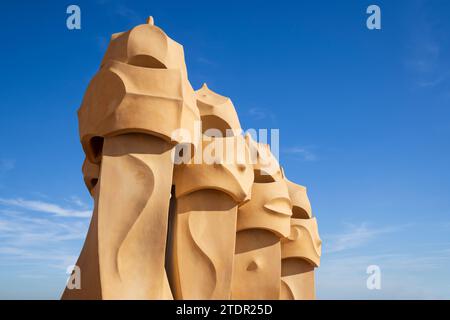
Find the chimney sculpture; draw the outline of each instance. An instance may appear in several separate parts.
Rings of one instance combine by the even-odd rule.
[[[82,168],[85,184],[94,200],[94,210],[84,245],[76,264],[81,272],[81,288],[65,289],[61,299],[315,299],[314,268],[319,266],[321,242],[318,233],[316,220],[312,215],[305,188],[288,181],[268,145],[256,143],[248,134],[244,138],[236,111],[230,99],[212,91],[205,85],[195,92],[188,79],[182,46],[167,36],[149,17],[146,24],[139,25],[126,32],[113,34],[99,70],[90,83],[78,112],[80,139],[86,157]]]

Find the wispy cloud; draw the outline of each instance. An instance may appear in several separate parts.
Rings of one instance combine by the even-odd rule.
[[[1,232],[0,239],[7,239],[9,243],[13,243],[17,245],[23,245],[36,244],[36,241],[49,242],[84,239],[86,228],[88,221],[68,221],[65,219],[59,218],[37,218],[31,217],[22,212],[8,211],[1,211],[0,218],[0,230]]]
[[[18,249],[14,247],[0,247],[0,255],[1,259],[0,266],[15,268],[18,272],[25,267],[31,267],[32,271],[34,269],[37,273],[32,275],[39,277],[45,277],[43,270],[48,270],[48,268],[57,269],[64,272],[70,266],[75,264],[78,256],[70,253],[66,248],[60,249],[43,248],[35,249],[37,248],[29,249]],[[19,275],[23,276],[24,274]]]
[[[9,199],[0,198],[0,204],[12,207],[16,207],[28,210],[53,214],[57,216],[65,217],[69,217],[86,218],[91,216],[92,210],[80,210],[69,208],[64,208],[59,205],[52,203],[36,200],[26,200],[21,198]]]
[[[440,48],[438,44],[434,43],[431,39],[423,40],[416,39],[416,40],[413,46],[415,48],[414,52],[411,57],[406,60],[406,65],[416,72],[421,73],[427,73],[431,72],[435,70],[438,64],[438,60],[440,56]]]
[[[141,14],[140,14],[135,10],[129,7],[122,4],[118,4],[115,10],[116,14],[128,20],[128,22],[133,24],[135,25],[145,23],[145,20],[143,20]]]
[[[429,3],[423,2],[415,2],[416,8],[416,19],[411,30],[411,35],[407,43],[407,54],[404,62],[407,70],[411,72],[416,86],[425,89],[431,89],[442,85],[450,79],[450,74],[448,71],[448,63],[446,47],[441,44],[445,42],[445,35],[440,28],[442,28],[442,23],[439,23],[440,16],[430,16]]]
[[[200,56],[196,59],[198,63],[210,66],[217,66],[217,64],[213,61],[203,56]]]
[[[97,36],[96,39],[97,44],[101,52],[103,52],[107,49],[109,40],[108,39],[107,37],[103,36]]]
[[[14,169],[15,167],[15,161],[12,159],[0,159],[0,173],[9,171]]]
[[[253,107],[248,110],[248,115],[254,119],[255,120],[261,120],[269,118],[269,119],[273,120],[275,119],[275,115],[273,113],[266,109],[265,108]]]
[[[362,223],[359,225],[355,225],[351,224],[347,225],[347,230],[338,234],[324,235],[325,242],[324,251],[326,253],[331,253],[340,252],[360,247],[366,244],[371,241],[375,240],[379,236],[385,234],[394,232],[400,230],[406,226],[399,226],[371,227],[368,226],[368,223]]]
[[[312,161],[317,161],[318,159],[317,155],[310,149],[312,148],[305,147],[296,146],[284,149],[283,148],[283,153],[299,156],[302,160],[307,161],[314,162]]]
[[[64,217],[51,215],[37,218],[31,213],[24,211],[17,211],[6,209],[0,209],[0,266],[9,266],[21,270],[27,266],[33,266],[32,269],[39,270],[39,272],[43,272],[50,267],[65,270],[67,266],[75,262],[79,247],[86,235],[89,223],[87,219],[80,220],[68,219]]]
[[[102,6],[101,10],[105,10],[108,14],[118,17],[124,18],[131,25],[136,25],[145,23],[142,14],[138,11],[130,7],[129,4],[125,5],[124,2],[120,2],[108,0],[97,0],[97,5]]]
[[[87,209],[89,206],[77,196],[73,195],[66,199],[66,201],[81,208]]]
[[[431,88],[436,87],[447,81],[450,75],[450,73],[447,73],[443,74],[439,74],[432,77],[428,79],[419,80],[417,83],[418,85],[419,86],[423,88]]]
[[[440,46],[431,39],[417,41],[415,45],[415,53],[405,61],[409,70],[415,75],[416,79],[415,81],[417,86],[421,88],[435,88],[445,83],[449,78],[450,74],[445,67],[441,58],[441,51]]]
[[[4,270],[1,276],[2,280],[7,278],[12,279],[18,283],[35,280],[39,282],[39,279],[53,279],[50,281],[60,282],[61,290],[64,286],[67,267],[75,263],[87,233],[90,221],[86,218],[91,215],[91,211],[86,208],[90,207],[77,196],[70,196],[63,200],[62,205],[54,202],[19,198],[0,198],[0,268]],[[6,288],[1,294],[12,297]]]
[[[406,231],[410,232],[416,226],[423,230],[423,224],[408,223],[403,225],[373,226],[366,222],[358,224],[346,224],[344,232],[328,235],[323,235],[324,242],[324,248],[321,265],[317,272],[318,286],[318,298],[324,299],[441,299],[450,297],[450,288],[447,284],[450,277],[450,250],[448,250],[448,242],[436,243],[427,243],[431,246],[424,248],[422,242],[412,243],[406,247],[400,248],[394,239],[403,239]],[[368,290],[366,284],[368,275],[366,271],[369,265],[376,265],[380,267],[381,273],[381,290]],[[381,247],[374,246],[374,243],[383,243]],[[389,233],[389,240],[385,239]]]
[[[341,254],[330,257],[325,255],[317,274],[319,298],[325,299],[329,298],[338,299],[439,299],[448,298],[450,294],[450,287],[445,285],[445,279],[449,278],[448,266],[450,262],[450,252],[440,251],[433,252],[411,254],[407,253],[361,254]],[[369,265],[376,265],[380,267],[381,273],[381,290],[368,290],[366,286],[367,275],[366,270]],[[435,283],[435,277],[444,281]]]

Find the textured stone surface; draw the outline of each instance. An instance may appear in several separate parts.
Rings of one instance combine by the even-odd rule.
[[[268,145],[255,142],[249,135],[243,136],[238,115],[230,99],[209,89],[206,84],[195,92],[189,82],[182,46],[166,35],[149,17],[147,23],[113,35],[99,70],[90,83],[78,112],[80,140],[86,155],[82,170],[85,183],[94,200],[95,206],[87,236],[77,264],[81,271],[81,289],[64,289],[62,299],[315,299],[314,269],[320,265],[321,241],[305,188],[288,180]],[[224,136],[211,136],[214,129]],[[178,154],[184,161],[176,161]]]

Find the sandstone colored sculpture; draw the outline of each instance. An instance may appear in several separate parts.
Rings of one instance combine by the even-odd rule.
[[[185,164],[175,167],[174,181],[176,200],[172,234],[174,241],[172,249],[173,269],[172,279],[175,298],[180,299],[228,299],[230,295],[235,246],[238,205],[244,201],[250,194],[253,181],[253,170],[251,164],[233,162],[229,163],[220,158],[216,158],[214,164]],[[225,140],[243,140],[242,136],[215,138]],[[227,142],[225,142],[220,144],[226,151]],[[202,144],[206,147],[210,145],[207,143]]]
[[[247,135],[247,141],[250,147],[256,148],[258,164],[254,166],[255,175],[250,200],[239,207],[237,222],[237,231],[235,265],[233,272],[232,299],[278,299],[280,292],[280,283],[278,279],[281,274],[281,240],[290,234],[290,218],[292,214],[292,207],[286,182],[282,179],[281,170],[275,158],[270,157],[271,153],[267,145],[257,144]],[[265,168],[275,167],[272,174],[263,174]],[[262,164],[260,159],[266,155],[269,162]]]
[[[281,246],[282,268],[282,278],[280,295],[280,299],[295,300],[315,299],[314,268],[319,267],[320,263],[321,249],[321,241],[318,232],[317,222],[316,218],[312,217],[311,206],[306,193],[306,188],[286,180],[293,207],[291,220],[290,233],[288,237],[282,239]]]
[[[250,135],[243,135],[239,119],[230,99],[209,89],[206,84],[195,92],[189,82],[182,46],[167,36],[149,17],[147,23],[113,35],[98,72],[90,82],[78,113],[80,140],[86,156],[82,169],[85,184],[94,200],[94,210],[84,245],[76,264],[81,271],[81,288],[65,289],[61,299],[315,299],[314,269],[320,265],[321,241],[305,188],[287,180],[283,171],[268,145],[254,141]]]

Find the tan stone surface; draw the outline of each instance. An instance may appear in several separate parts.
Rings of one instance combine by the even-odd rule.
[[[311,206],[306,192],[306,188],[302,186],[286,180],[288,186],[291,199],[293,205],[291,222],[290,235],[281,241],[281,248],[282,270],[280,299],[293,300],[300,300],[315,299],[315,288],[314,269],[320,265],[321,247],[322,242],[319,236],[317,222],[316,218],[312,216]]]
[[[90,82],[78,112],[80,140],[86,157],[82,167],[83,179],[94,200],[94,209],[86,239],[76,264],[81,269],[81,289],[65,289],[61,299],[315,299],[314,269],[320,265],[321,243],[317,226],[305,188],[286,179],[277,159],[272,153],[269,145],[254,141],[250,135],[241,134],[241,125],[233,104],[229,98],[213,91],[205,85],[195,92],[189,82],[182,46],[164,33],[150,17],[146,23],[113,35],[98,72]],[[217,136],[217,132],[225,134],[227,129],[234,130],[230,136]]]
[[[215,164],[185,164],[176,166],[174,176],[174,184],[177,201],[174,215],[172,236],[173,240],[171,273],[169,274],[174,294],[177,299],[229,299],[230,295],[235,246],[237,210],[238,204],[244,202],[250,195],[253,178],[253,168],[251,164],[243,162],[239,163],[237,158],[228,161],[218,156],[214,157]],[[244,140],[242,136],[211,139],[205,136],[202,145],[205,149],[214,146],[222,151],[218,153],[226,156],[229,147],[233,148],[230,153],[236,154],[238,140],[246,148]],[[226,143],[230,139],[233,143]],[[220,143],[214,145],[219,139]],[[198,277],[199,272],[203,277]]]
[[[264,158],[272,170],[267,170],[261,165],[254,165],[255,180],[252,187],[251,199],[239,207],[237,222],[237,234],[235,256],[235,267],[233,271],[232,292],[232,299],[278,299],[280,295],[281,263],[281,239],[290,235],[290,220],[292,213],[292,207],[286,182],[282,177],[282,172],[276,160],[270,152],[270,147],[263,144],[255,144],[251,138],[247,136],[249,147],[256,146],[258,159]]]
[[[172,133],[177,129],[182,128],[189,131],[193,138],[194,120],[200,120],[193,89],[188,80],[182,46],[171,39],[159,28],[151,24],[141,24],[127,32],[113,35],[99,71],[94,77],[87,88],[82,104],[78,112],[80,137],[84,149],[91,162],[98,162],[96,147],[92,145],[92,138],[110,136],[132,132],[140,132],[158,136],[173,143],[192,143],[192,141],[172,140]]]
[[[85,159],[82,166],[83,179],[87,188],[92,196],[94,196],[94,189],[98,182],[100,170],[100,168],[99,164],[96,164],[91,162],[87,159]]]
[[[221,95],[210,90],[205,82],[201,88],[195,92],[197,103],[201,118],[203,132],[209,129],[221,130],[223,136],[227,136],[227,130],[232,131],[241,130],[241,126],[235,109],[233,104],[229,98]]]

